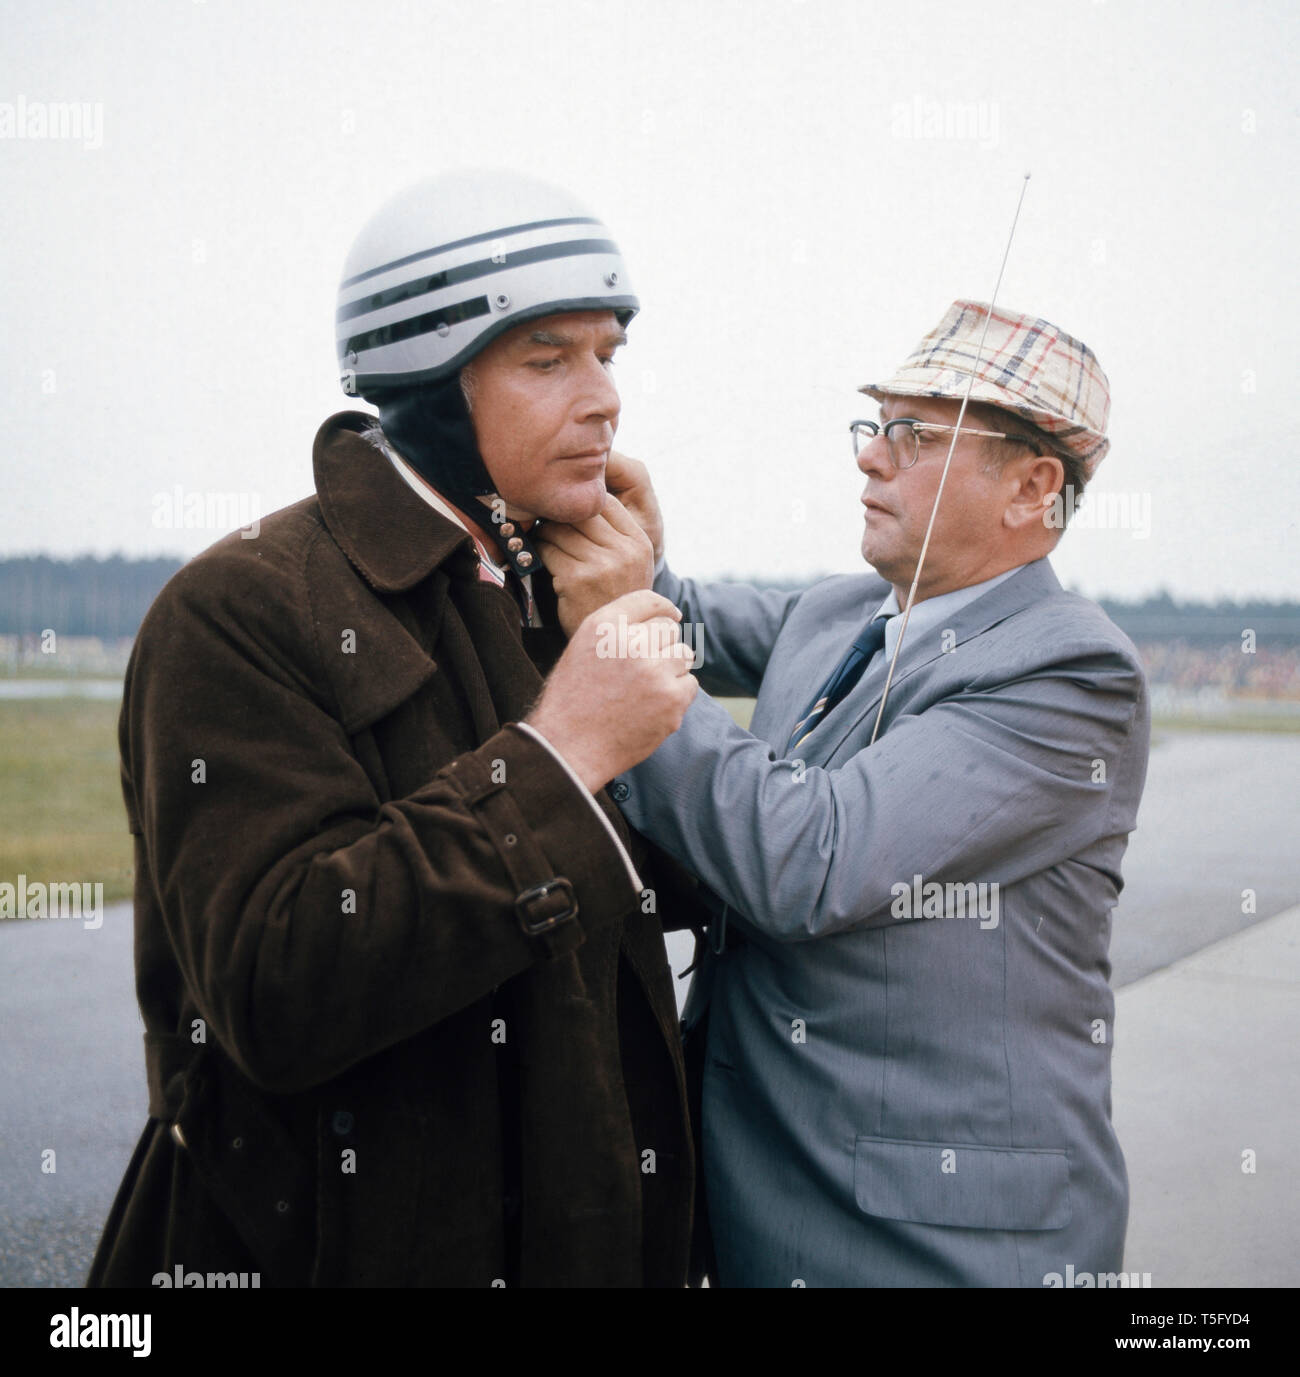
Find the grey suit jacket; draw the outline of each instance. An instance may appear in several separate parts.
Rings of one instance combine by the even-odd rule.
[[[950,625],[905,641],[878,741],[868,744],[886,672],[882,656],[801,746],[802,761],[782,758],[792,727],[888,586],[873,574],[831,577],[798,594],[694,583],[664,571],[655,585],[703,630],[706,690],[758,695],[750,733],[701,692],[677,732],[614,788],[631,823],[690,867],[729,908],[727,946],[696,975],[687,1022],[709,1013],[703,1113],[704,1172],[721,1285],[1044,1286],[1057,1274],[1120,1270],[1127,1213],[1127,1175],[1109,1115],[1114,1003],[1108,982],[1109,916],[1122,886],[1120,863],[1138,808],[1150,745],[1146,682],[1134,647],[1092,601],[1064,592],[1046,560],[1033,563],[954,613]]]

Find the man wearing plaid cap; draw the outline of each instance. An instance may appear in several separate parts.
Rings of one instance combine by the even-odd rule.
[[[877,573],[833,576],[797,593],[683,580],[662,564],[662,527],[644,468],[630,463],[608,475],[657,545],[656,587],[705,630],[710,658],[680,730],[611,788],[631,823],[702,877],[716,910],[687,1011],[688,1037],[702,1048],[703,1158],[715,1284],[749,1286],[1119,1285],[1127,1210],[1127,1172],[1110,1120],[1109,916],[1121,889],[1120,863],[1144,785],[1150,731],[1146,684],[1134,647],[1093,602],[1063,591],[1046,559],[1107,445],[1108,384],[1091,350],[1043,319],[959,300],[892,377],[861,389],[880,403],[880,420],[853,422],[854,451],[865,478],[862,553]],[[580,533],[564,530],[544,550],[561,594],[581,603],[585,551]],[[888,694],[884,690],[950,444],[951,462]],[[711,694],[757,695],[750,731],[741,730]],[[969,387],[969,404],[954,444],[952,431]]]

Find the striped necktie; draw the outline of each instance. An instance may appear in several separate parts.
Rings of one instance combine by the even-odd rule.
[[[787,747],[787,757],[801,744],[820,722],[852,689],[861,677],[868,663],[884,643],[888,614],[877,614],[858,635],[837,667],[793,729]]]

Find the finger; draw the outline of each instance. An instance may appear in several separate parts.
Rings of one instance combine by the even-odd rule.
[[[680,673],[685,674],[690,673],[695,665],[695,652],[693,647],[687,642],[679,640],[666,651],[669,656],[682,662]]]
[[[547,523],[546,530],[552,532],[552,542],[577,554],[595,547],[614,550],[624,547],[629,539],[637,541],[648,540],[641,526],[613,496],[606,493],[606,503],[615,503],[615,508],[603,510],[592,517],[571,525]]]
[[[649,486],[648,470],[644,464],[612,449],[607,460],[605,475],[606,487],[610,492],[621,493],[631,488]]]
[[[675,643],[675,638],[672,632],[677,625],[661,618],[640,622],[630,622],[624,618],[620,625],[626,629],[626,643],[629,657],[647,660],[668,659],[673,653],[672,648]]]
[[[661,627],[668,625],[664,623],[642,623],[633,628],[641,643],[641,653],[643,658],[657,660],[661,659],[675,661],[678,657],[676,649],[677,644]]]
[[[679,623],[681,619],[681,612],[666,598],[648,589],[638,589],[613,600],[598,612],[605,614],[624,614],[630,621],[647,621],[656,617],[666,617]]]
[[[610,492],[606,494],[605,504],[600,515],[604,518],[608,528],[622,536],[647,538],[642,526],[614,493]]]
[[[538,553],[546,569],[555,581],[563,581],[568,575],[581,566],[582,560],[556,544],[543,544],[539,542]]]
[[[664,645],[676,643],[681,640],[681,623],[662,616],[657,616],[645,622],[655,636],[661,638]]]
[[[537,539],[539,545],[546,543],[565,550],[576,557],[593,545],[605,546],[610,543],[610,525],[600,513],[579,523],[573,524],[546,522],[538,532]]]

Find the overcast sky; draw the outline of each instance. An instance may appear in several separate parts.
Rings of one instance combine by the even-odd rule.
[[[622,247],[643,306],[616,371],[625,404],[618,446],[650,464],[668,517],[668,557],[681,573],[792,576],[860,568],[861,506],[846,426],[876,407],[855,388],[890,372],[957,297],[989,298],[1025,170],[1033,173],[999,301],[1052,321],[1092,345],[1113,386],[1112,447],[1093,485],[1121,529],[1070,529],[1053,560],[1064,581],[1092,594],[1285,597],[1297,592],[1296,250],[1299,16],[1294,3],[864,3],[860,0],[681,3],[192,3],[9,3],[0,66],[0,139],[4,516],[0,553],[196,553],[222,532],[161,527],[159,494],[240,492],[264,514],[311,491],[311,439],[327,415],[353,405],[338,388],[332,326],[335,290],[350,239],[383,199],[411,179],[461,164],[517,167],[566,185],[608,223]],[[82,127],[50,131],[49,104],[81,106]]]

